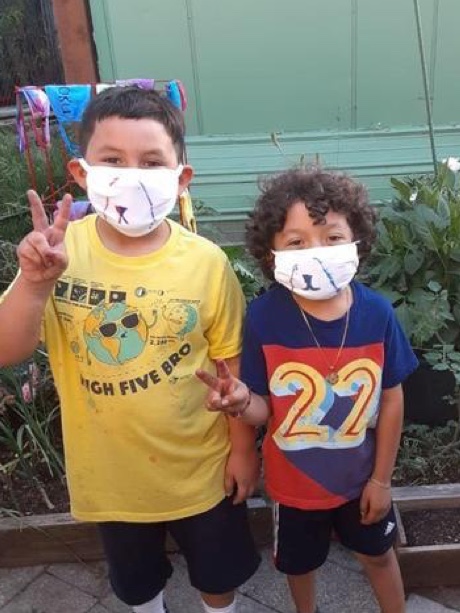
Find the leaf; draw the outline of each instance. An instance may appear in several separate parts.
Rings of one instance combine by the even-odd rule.
[[[454,248],[450,253],[450,258],[456,262],[459,262],[460,264],[460,247],[456,247],[458,248]]]
[[[381,294],[394,305],[398,302],[403,299],[403,294],[400,293],[391,289],[384,287],[380,289],[380,294]]]
[[[442,287],[440,283],[436,281],[432,280],[427,284],[428,290],[429,288],[432,292],[437,293],[441,291]]]
[[[438,198],[437,213],[439,218],[443,221],[443,225],[444,229],[449,228],[451,221],[451,213],[449,203],[445,196],[441,193]]]
[[[453,314],[457,323],[460,324],[460,305],[456,304],[453,307]]]
[[[436,364],[433,365],[433,369],[439,371],[445,371],[449,370],[449,365],[443,362]]]
[[[411,186],[403,181],[393,177],[390,180],[391,184],[398,193],[403,200],[408,203],[410,202],[410,197],[413,190]]]
[[[406,272],[411,275],[415,274],[419,270],[422,265],[424,261],[424,256],[422,252],[418,251],[414,251],[406,254],[404,261],[404,267]]]

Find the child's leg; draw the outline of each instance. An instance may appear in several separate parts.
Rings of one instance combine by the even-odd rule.
[[[315,572],[313,571],[300,575],[288,575],[288,582],[293,600],[296,607],[297,613],[314,613],[316,610],[316,597],[315,576]]]
[[[225,498],[218,505],[206,512],[179,520],[168,522],[168,527],[186,559],[191,585],[201,592],[203,608],[206,613],[236,613],[236,603],[234,597],[234,590],[250,578],[256,570],[260,562],[260,558],[255,548],[251,533],[245,504],[234,505],[230,498]]]
[[[392,548],[383,554],[378,556],[371,556],[360,554],[355,554],[362,564],[370,582],[381,609],[382,613],[404,613],[405,609],[405,597],[401,573],[394,549]]]
[[[335,511],[334,525],[341,542],[354,553],[362,563],[383,613],[403,613],[405,609],[405,602],[403,586],[399,567],[393,547],[396,537],[396,522],[393,509],[379,522],[369,525],[363,525],[360,519],[359,498],[344,505]]]
[[[223,594],[208,594],[201,592],[202,602],[205,613],[237,613],[235,595],[234,591]]]
[[[105,522],[98,525],[109,568],[109,578],[113,589],[118,598],[141,613],[164,613],[162,592],[172,572],[172,568],[166,555],[164,546],[166,533],[165,523],[141,523]]]
[[[314,613],[316,609],[315,571],[325,562],[329,549],[332,520],[332,511],[310,511],[274,504],[274,557],[276,569],[287,575],[288,582],[297,613]]]
[[[163,592],[160,592],[155,598],[141,605],[135,606],[133,608],[133,613],[166,613],[166,610],[164,606],[163,596]]]

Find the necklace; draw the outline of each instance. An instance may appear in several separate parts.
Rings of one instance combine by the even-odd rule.
[[[316,345],[322,356],[324,362],[328,369],[328,374],[324,377],[326,381],[332,385],[335,385],[339,380],[339,376],[336,368],[342,354],[348,331],[349,326],[350,310],[351,305],[347,294],[347,309],[344,329],[339,349],[333,364],[330,364],[326,357],[323,349],[317,339],[313,331],[312,327],[306,314],[299,304],[298,306],[304,321]]]

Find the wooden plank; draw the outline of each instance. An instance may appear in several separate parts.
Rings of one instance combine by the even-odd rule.
[[[218,227],[229,214],[235,214],[243,223],[252,207],[258,194],[257,184],[259,177],[269,176],[299,163],[302,155],[306,162],[312,162],[318,154],[322,164],[328,168],[349,173],[367,186],[371,200],[375,202],[391,198],[394,193],[389,178],[432,172],[432,162],[426,130],[418,128],[387,130],[336,132],[311,132],[280,134],[278,140],[281,151],[275,146],[269,135],[247,135],[192,137],[187,139],[188,158],[195,169],[195,176],[191,188],[192,197],[214,211],[212,220]],[[451,155],[460,148],[460,126],[436,126],[437,157],[442,159]]]
[[[70,514],[53,514],[27,517],[0,519],[0,567],[15,567],[66,562],[75,562],[100,560],[104,558],[103,550],[95,523],[78,522],[72,518]],[[271,508],[262,498],[255,498],[250,500],[248,504],[249,520],[255,540],[259,547],[266,546],[272,542],[272,531]],[[172,538],[168,538],[166,546],[168,552],[178,552],[178,547]]]
[[[406,547],[400,548],[397,552],[404,583],[406,590],[416,587],[434,587],[459,585],[460,581],[460,544],[451,545],[414,547]]]
[[[407,546],[407,538],[404,526],[399,509],[396,503],[394,505],[394,509],[396,521],[398,535],[397,546],[403,546],[403,547]]]
[[[95,525],[76,522],[67,514],[54,514],[56,515],[38,516],[22,518],[8,518],[0,521],[0,566],[17,567],[57,562],[82,561],[88,561],[101,559],[103,554],[96,527]]]
[[[66,82],[71,83],[93,83],[97,81],[97,72],[92,43],[92,35],[85,0],[53,0],[53,8]]]
[[[392,496],[400,511],[423,509],[460,508],[460,483],[442,484],[418,486],[398,487],[392,488]]]

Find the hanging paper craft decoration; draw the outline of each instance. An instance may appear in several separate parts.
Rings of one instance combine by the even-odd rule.
[[[187,105],[187,100],[185,92],[185,89],[180,81],[176,80],[172,80],[166,84],[166,91],[168,99],[179,109],[185,112]]]
[[[131,79],[116,80],[116,86],[136,86],[142,89],[153,90],[155,85],[155,79],[150,79],[135,78]]]
[[[78,137],[76,129],[91,98],[91,85],[46,85],[45,91],[49,98],[53,110],[57,120],[62,139],[71,155],[75,156],[79,155]]]
[[[40,88],[33,86],[19,88],[19,96],[22,96],[25,101],[32,120],[31,124],[36,145],[41,149],[45,149],[50,144],[49,118],[50,114],[50,102],[45,92]],[[25,122],[23,108],[20,99],[16,107],[16,117],[19,149],[23,153],[25,149],[25,142],[26,138],[25,131]]]
[[[135,86],[148,90],[159,89],[181,112],[187,109],[187,99],[184,86],[179,80],[161,81],[150,79],[135,78],[118,80],[114,83],[107,83],[72,85],[47,85],[43,88],[34,86],[20,87],[16,89],[17,112],[17,130],[19,150],[26,156],[31,187],[39,192],[51,215],[59,208],[63,194],[69,191],[74,197],[71,214],[71,220],[83,217],[91,211],[90,203],[82,196],[67,169],[67,163],[71,157],[79,157],[78,126],[92,96],[110,87],[121,86]],[[197,231],[192,201],[189,191],[185,190],[179,197],[179,218],[182,225],[193,232]],[[51,163],[50,122],[50,113],[53,111],[61,138],[58,144],[61,148],[62,170],[56,169],[56,163]],[[42,156],[46,172],[47,187],[38,184],[36,166],[38,156]],[[27,113],[23,112],[25,105]]]

